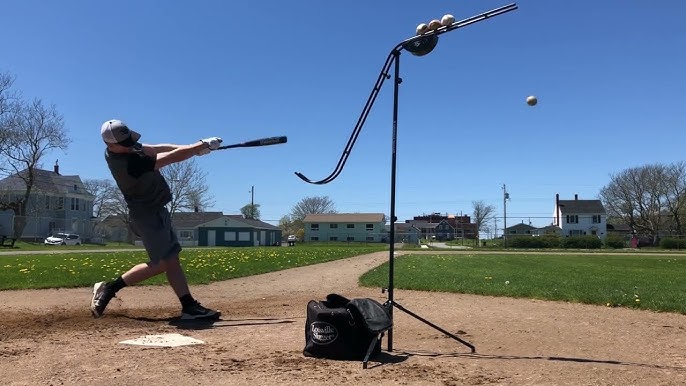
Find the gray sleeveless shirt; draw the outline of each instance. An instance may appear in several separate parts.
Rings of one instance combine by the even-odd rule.
[[[114,153],[105,149],[105,158],[114,180],[123,194],[131,215],[143,214],[157,211],[166,205],[172,198],[169,186],[159,170],[154,170],[156,159],[146,154],[140,149],[134,149],[129,153]]]

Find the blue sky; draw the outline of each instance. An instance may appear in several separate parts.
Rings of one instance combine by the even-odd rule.
[[[0,57],[0,70],[16,76],[15,87],[31,98],[38,97],[57,106],[73,139],[67,153],[55,152],[43,159],[46,170],[58,159],[63,173],[89,178],[111,178],[104,161],[99,128],[104,119],[118,118],[143,134],[143,143],[190,143],[207,136],[221,136],[228,144],[267,136],[288,135],[287,145],[226,151],[195,159],[207,173],[217,210],[233,214],[250,201],[251,185],[265,221],[275,222],[305,196],[330,196],[339,212],[389,212],[393,82],[386,82],[341,176],[327,186],[306,185],[293,174],[298,171],[315,180],[332,172],[387,56],[396,43],[413,35],[417,24],[451,13],[460,20],[509,3],[489,0],[380,1],[163,1],[4,0],[0,20],[5,32]],[[482,200],[503,212],[502,185],[506,184],[512,200],[507,203],[508,225],[522,221],[541,226],[549,224],[555,197],[594,199],[613,173],[649,163],[670,163],[683,160],[686,123],[686,22],[686,1],[547,1],[525,0],[517,2],[518,10],[442,35],[434,52],[421,58],[402,53],[398,128],[396,213],[400,221],[431,212],[471,214],[473,200]],[[533,108],[524,104],[527,95],[537,95],[540,104]]]

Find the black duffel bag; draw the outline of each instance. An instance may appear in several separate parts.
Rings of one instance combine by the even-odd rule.
[[[388,307],[373,299],[365,298],[350,300],[338,294],[328,294],[325,301],[312,300],[307,303],[307,317],[305,327],[305,347],[302,354],[309,357],[349,360],[365,360],[381,351],[381,337],[384,332],[392,327],[392,323]]]

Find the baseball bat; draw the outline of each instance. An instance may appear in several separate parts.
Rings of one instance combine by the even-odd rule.
[[[235,144],[220,146],[217,150],[229,149],[230,148],[249,147],[266,146],[285,143],[287,142],[287,136],[277,136],[275,137],[269,137]]]

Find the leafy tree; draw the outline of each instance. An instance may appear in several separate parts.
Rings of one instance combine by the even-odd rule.
[[[247,204],[241,208],[240,211],[245,218],[248,219],[252,219],[259,220],[261,215],[260,214],[260,204]]]

